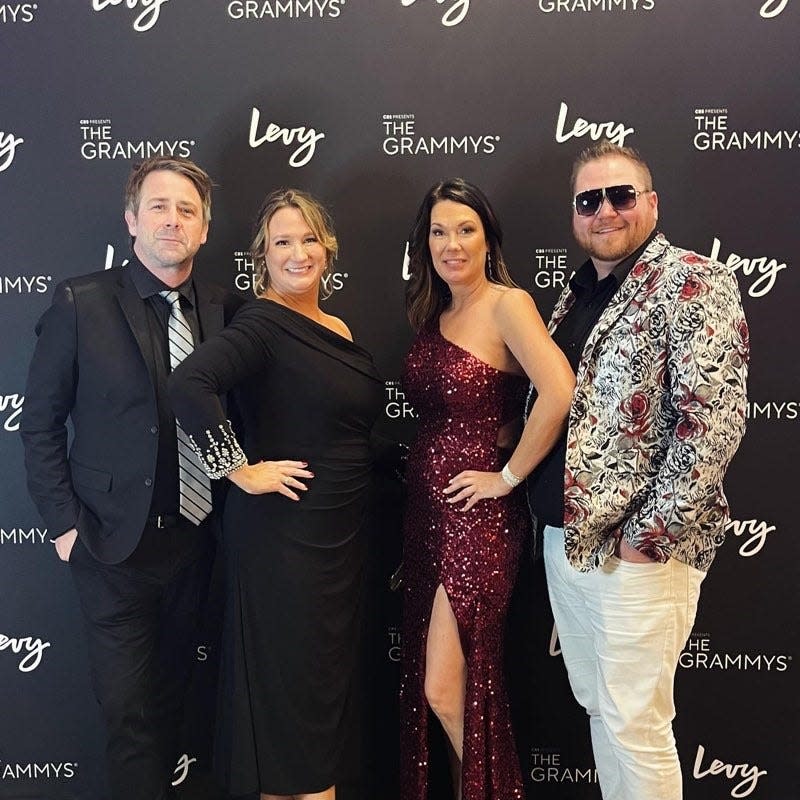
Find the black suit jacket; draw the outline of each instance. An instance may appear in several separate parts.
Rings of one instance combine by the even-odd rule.
[[[154,376],[154,353],[147,326],[146,309],[126,267],[120,267],[64,281],[55,288],[53,302],[36,327],[38,339],[30,367],[21,423],[29,490],[53,538],[75,526],[84,544],[97,560],[108,564],[120,563],[132,553],[139,542],[151,505],[159,433]],[[244,300],[240,296],[195,279],[198,319],[205,339],[222,329]],[[72,422],[73,434],[68,446],[67,418]]]

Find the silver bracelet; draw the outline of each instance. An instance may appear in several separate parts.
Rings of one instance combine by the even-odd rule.
[[[505,483],[511,487],[512,489],[517,487],[523,480],[523,478],[516,475],[510,470],[508,463],[502,468],[501,476]]]

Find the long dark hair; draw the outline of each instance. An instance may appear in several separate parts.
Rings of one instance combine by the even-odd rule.
[[[437,183],[428,190],[419,209],[408,240],[409,265],[411,276],[406,289],[406,310],[409,321],[415,330],[419,330],[432,320],[437,318],[450,303],[451,295],[447,285],[434,269],[429,248],[429,235],[431,212],[434,205],[440,201],[447,200],[468,206],[480,217],[489,250],[487,261],[487,278],[491,282],[511,287],[516,285],[511,278],[502,255],[502,228],[487,198],[478,187],[461,178],[451,178]]]

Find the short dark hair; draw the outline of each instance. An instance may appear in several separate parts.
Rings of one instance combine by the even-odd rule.
[[[644,190],[652,190],[653,186],[652,177],[649,167],[635,148],[621,146],[613,143],[609,139],[604,139],[595,144],[586,148],[579,153],[573,164],[570,187],[572,196],[574,195],[577,175],[580,169],[587,163],[611,156],[622,157],[634,163],[640,170],[645,180]]]

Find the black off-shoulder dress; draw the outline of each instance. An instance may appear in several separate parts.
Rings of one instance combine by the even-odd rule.
[[[306,461],[314,475],[298,503],[276,493],[250,496],[232,485],[224,511],[223,538],[227,580],[227,602],[223,640],[220,714],[214,759],[219,773],[233,796],[258,791],[275,794],[313,793],[339,782],[344,747],[350,731],[364,554],[363,533],[372,465],[370,432],[381,406],[382,386],[370,355],[359,346],[290,309],[265,299],[245,304],[229,327],[192,353],[170,378],[170,396],[178,419],[195,444],[211,476],[221,477],[242,464],[286,459]],[[233,431],[217,396],[230,391],[242,423]]]

